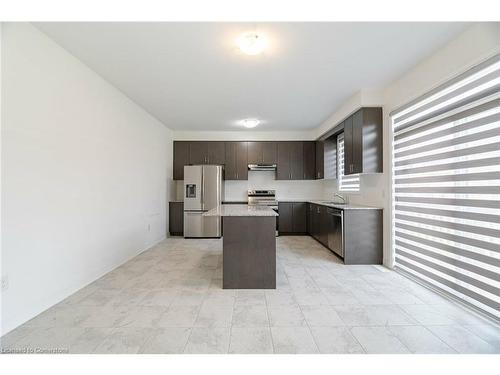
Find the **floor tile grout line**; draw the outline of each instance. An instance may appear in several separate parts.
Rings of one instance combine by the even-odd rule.
[[[236,302],[236,292],[234,292],[232,308],[231,317],[231,321],[229,329],[230,330],[229,335],[229,340],[227,352],[229,354],[231,348],[232,332],[233,326],[234,310]]]
[[[268,317],[268,327],[271,340],[272,347],[273,351],[273,354],[277,354],[274,342],[271,326],[271,320],[269,312],[269,307],[267,297],[267,295],[264,291],[264,297],[266,305],[266,313]],[[275,289],[273,290],[278,290],[276,289]]]
[[[366,353],[367,353],[367,351],[355,335],[352,333],[351,328],[353,327],[348,327],[346,323],[334,308],[329,304],[327,306],[331,307],[336,312],[339,317],[339,318],[345,325],[344,327],[348,330],[350,334],[356,341],[360,346],[362,350]],[[319,289],[319,287],[313,277],[312,279],[315,284]],[[315,340],[314,336],[311,331],[311,335],[312,335],[314,340]],[[319,350],[319,346],[317,345],[318,346],[318,350]],[[307,269],[306,272],[308,272]],[[322,292],[321,288],[320,289]]]
[[[436,338],[446,346],[448,347],[456,353],[459,354],[459,353],[457,350],[447,343],[433,332],[425,325],[422,324],[421,326],[428,332],[433,336]]]
[[[298,302],[297,304],[307,326],[312,339],[316,347],[317,351],[317,353],[321,354],[321,351],[318,344],[310,327],[309,324],[306,319],[300,304]],[[318,287],[314,279],[312,279],[314,284]],[[287,279],[288,281],[288,276],[285,272],[285,276]],[[306,272],[308,272],[307,269]]]

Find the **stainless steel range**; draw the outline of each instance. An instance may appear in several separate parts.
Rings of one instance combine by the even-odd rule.
[[[274,210],[275,212],[279,214],[278,205],[276,198],[276,194],[275,190],[253,190],[249,189],[247,192],[248,205],[255,205],[268,206]],[[278,236],[279,224],[279,215],[276,218],[276,236]]]

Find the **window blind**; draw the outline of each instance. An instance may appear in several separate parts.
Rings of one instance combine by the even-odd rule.
[[[393,174],[393,245],[395,257],[395,267],[435,287],[500,319],[500,54],[391,114],[393,126],[392,152]]]
[[[359,174],[348,175],[344,175],[344,134],[342,133],[337,136],[337,149],[338,155],[337,159],[338,165],[338,179],[339,191],[350,192],[358,192],[360,189],[360,183]]]

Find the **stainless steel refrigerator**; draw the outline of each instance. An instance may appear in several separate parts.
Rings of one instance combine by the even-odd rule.
[[[224,194],[223,171],[223,167],[219,165],[195,165],[191,166],[184,166],[184,238],[212,238],[221,237],[221,217],[207,217],[202,214],[222,204]]]

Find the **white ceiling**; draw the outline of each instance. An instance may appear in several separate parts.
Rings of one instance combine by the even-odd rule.
[[[302,130],[317,127],[345,100],[360,89],[381,87],[395,79],[469,26],[464,23],[256,23],[37,23],[36,26],[110,82],[170,128],[176,130],[234,130],[241,128],[236,121],[249,117],[257,117],[263,121],[257,130]],[[235,45],[235,40],[242,32],[257,29],[270,39],[269,49],[261,56],[249,56],[241,54]]]

